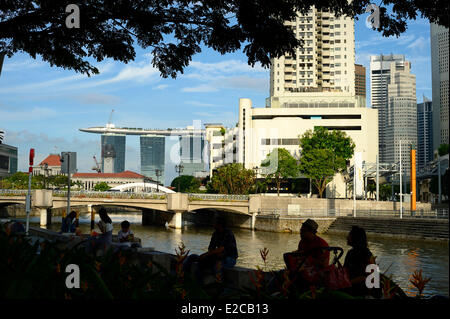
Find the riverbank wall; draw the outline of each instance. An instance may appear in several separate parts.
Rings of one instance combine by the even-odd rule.
[[[26,217],[25,205],[21,204],[14,204],[16,205],[11,205],[0,207],[0,218],[22,218]],[[129,207],[125,207],[111,206],[103,205],[107,210],[110,213],[136,212],[140,213],[142,211],[139,209]],[[48,213],[52,216],[61,216],[66,210],[65,206],[60,208],[56,208],[48,209]],[[88,208],[85,204],[84,206],[72,206],[71,209],[81,214],[85,214],[89,213]],[[34,206],[30,212],[30,216],[40,216],[40,210]]]
[[[405,218],[401,219],[397,218],[365,217],[337,217],[330,225],[326,232],[329,233],[344,233],[346,234],[351,230],[352,226],[358,226],[364,228],[368,234],[397,238],[410,239],[431,240],[448,241],[449,237],[449,228],[448,219],[414,218]]]

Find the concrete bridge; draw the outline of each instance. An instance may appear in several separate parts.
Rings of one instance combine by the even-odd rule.
[[[141,209],[143,213],[143,224],[147,224],[153,222],[168,223],[169,227],[178,228],[182,228],[182,214],[188,212],[193,212],[205,209],[209,209],[227,212],[240,215],[248,221],[248,228],[253,229],[255,221],[255,216],[259,209],[250,210],[250,201],[248,196],[232,195],[206,194],[196,194],[174,193],[162,194],[106,192],[76,192],[71,192],[70,203],[71,207],[87,206],[89,212],[95,211],[98,207],[103,205],[129,207]],[[32,206],[40,211],[41,225],[47,225],[48,209],[63,208],[67,207],[67,191],[40,190],[32,190]],[[16,204],[26,204],[26,190],[0,190],[0,206],[4,206]]]

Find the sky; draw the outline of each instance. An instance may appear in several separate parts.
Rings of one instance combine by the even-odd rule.
[[[111,59],[95,64],[100,69],[100,74],[89,77],[61,68],[53,67],[39,59],[34,60],[26,54],[18,54],[5,59],[0,77],[0,130],[6,131],[4,143],[18,147],[19,171],[28,171],[28,149],[35,148],[35,164],[40,162],[51,153],[66,151],[77,151],[77,167],[79,172],[95,172],[91,169],[94,164],[93,155],[100,159],[100,135],[81,132],[79,128],[106,125],[113,108],[112,123],[119,127],[160,128],[183,128],[197,121],[203,123],[221,123],[228,127],[234,126],[238,120],[238,102],[240,98],[250,98],[254,107],[264,107],[266,99],[269,95],[269,70],[257,65],[250,67],[243,51],[222,55],[208,48],[194,56],[189,66],[175,79],[170,78],[164,79],[152,65],[150,52],[137,47],[135,62],[124,64]],[[411,72],[416,75],[417,102],[422,102],[423,94],[431,100],[431,66],[430,27],[427,20],[419,19],[409,22],[408,30],[399,37],[382,37],[380,33],[365,26],[366,15],[361,15],[355,23],[355,62],[366,67],[367,106],[370,107],[370,90],[369,67],[370,55],[389,54],[403,54],[412,65]],[[139,136],[126,136],[126,169],[140,173]],[[177,148],[177,140],[170,137],[166,139],[166,178],[165,185],[169,185],[173,178],[177,176],[170,154]]]

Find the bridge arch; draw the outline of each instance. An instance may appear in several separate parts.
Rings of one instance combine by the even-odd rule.
[[[159,190],[159,192],[168,193],[174,193],[176,192],[172,190],[163,186],[159,186],[155,183],[151,182],[143,183],[145,182],[137,182],[135,183],[131,183],[119,185],[115,187],[111,188],[111,190],[115,191],[126,192],[124,191],[142,192],[148,189],[152,190],[150,191],[155,191]]]

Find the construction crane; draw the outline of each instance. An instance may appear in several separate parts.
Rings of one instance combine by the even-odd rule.
[[[97,173],[101,173],[101,169],[100,165],[97,160],[95,155],[94,154],[93,158],[95,162],[96,165],[92,167],[92,171],[93,170],[97,171]]]
[[[113,116],[114,109],[112,109],[112,110],[109,117],[108,123],[106,125],[107,128],[114,128],[115,126],[115,125],[111,123],[112,119],[112,114]]]

